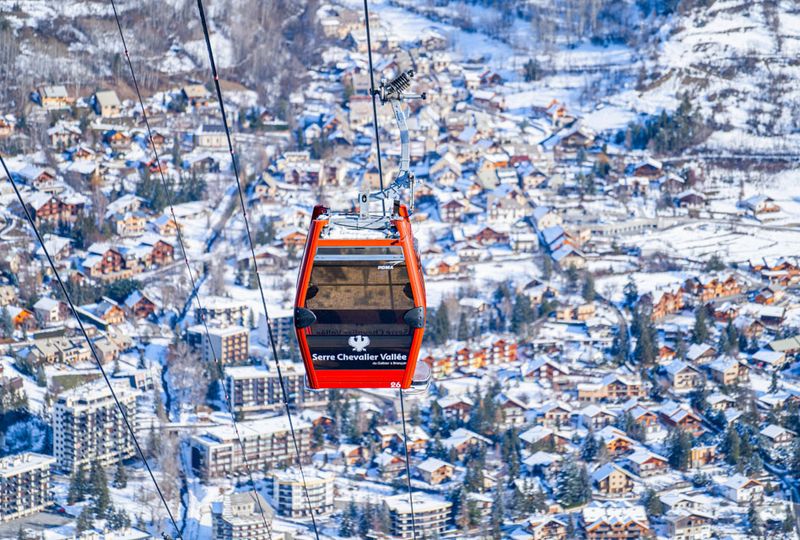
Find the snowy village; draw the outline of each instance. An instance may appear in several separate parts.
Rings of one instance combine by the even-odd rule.
[[[0,538],[47,540],[419,539],[612,540],[794,539],[800,505],[800,173],[795,167],[800,101],[789,57],[800,49],[800,12],[791,1],[565,2],[596,13],[581,20],[550,2],[473,2],[371,1],[368,42],[362,3],[351,0],[275,2],[296,15],[284,38],[316,53],[280,62],[290,73],[262,88],[235,74],[268,44],[242,50],[240,37],[275,15],[267,3],[226,25],[244,2],[207,2],[220,86],[212,78],[195,3],[173,0],[143,14],[121,1],[119,34],[108,1],[63,4],[0,1],[0,71],[5,81],[44,54],[64,55],[46,76],[22,75],[0,108],[0,277]],[[310,387],[296,335],[295,289],[315,205],[356,212],[360,193],[378,190],[402,168],[402,146],[392,107],[376,100],[371,88],[412,69],[411,89],[425,97],[404,102],[413,178],[411,223],[424,279],[427,313],[418,361],[430,369],[430,383],[421,390]],[[158,34],[157,18],[191,29],[194,37],[147,54],[143,32]],[[611,35],[630,20],[615,21],[615,11],[659,30],[640,38]],[[82,53],[109,60],[108,71],[91,74]],[[103,37],[92,50],[87,35]],[[755,89],[768,76],[770,91]]]

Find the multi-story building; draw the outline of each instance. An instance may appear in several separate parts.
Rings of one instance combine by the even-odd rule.
[[[68,472],[74,472],[82,466],[88,467],[96,461],[106,466],[134,456],[135,449],[131,435],[105,381],[98,380],[77,387],[60,395],[53,408],[53,436],[54,452],[59,469]],[[139,391],[132,388],[127,380],[112,380],[114,390],[132,428],[136,431],[136,404]]]
[[[252,366],[229,366],[224,369],[224,381],[235,412],[256,412],[272,410],[277,410],[283,406],[283,399],[279,376],[272,363],[266,365]],[[305,372],[301,365],[290,362],[281,362],[281,373],[290,404],[301,405],[324,405],[326,393],[309,391],[304,382]]]
[[[231,475],[246,475],[245,459],[251,471],[269,472],[274,468],[293,464],[296,460],[295,451],[286,415],[237,423],[241,444],[232,425],[225,425],[213,427],[198,435],[192,437],[190,441],[193,469],[205,480]],[[306,462],[311,456],[311,424],[297,418],[293,423],[301,458]],[[245,452],[243,457],[242,446]]]
[[[271,537],[271,528],[273,517],[273,510],[259,494],[251,490],[246,492],[226,494],[221,501],[212,503],[212,540],[266,540]]]
[[[415,523],[418,530],[425,531],[426,536],[434,537],[443,534],[448,527],[451,514],[452,503],[422,492],[414,492],[412,496]],[[385,498],[384,503],[389,511],[391,522],[391,534],[393,538],[414,538],[414,529],[412,521],[412,512],[408,495],[403,494]]]
[[[309,504],[315,515],[323,515],[333,512],[334,496],[334,486],[335,474],[328,472],[324,472],[314,469],[305,469],[305,482],[307,487],[308,501],[303,488],[303,480],[298,470],[294,469],[273,472],[267,483],[267,490],[279,515],[291,518],[309,518]]]
[[[0,459],[0,522],[8,521],[41,511],[52,502],[51,478],[51,468],[55,461],[54,457],[27,452]]]
[[[229,298],[217,296],[204,298],[202,308],[195,308],[195,320],[201,322],[204,315],[208,323],[213,322],[219,326],[240,325],[244,325],[246,320],[247,312],[247,308],[246,303]]]
[[[199,324],[189,328],[187,332],[187,339],[190,344],[199,348],[204,362],[212,362],[216,358],[221,364],[238,363],[245,363],[249,357],[249,330],[239,325],[224,326],[208,325],[208,339],[206,335],[206,326]]]
[[[592,502],[582,510],[582,517],[587,540],[630,540],[644,538],[650,533],[650,527],[644,507],[639,505],[635,505],[622,501],[617,502]]]

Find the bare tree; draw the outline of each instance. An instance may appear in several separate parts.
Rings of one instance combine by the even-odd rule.
[[[177,404],[195,407],[203,403],[206,395],[209,383],[208,373],[197,352],[185,342],[181,341],[171,346],[169,351],[167,376],[171,393]]]

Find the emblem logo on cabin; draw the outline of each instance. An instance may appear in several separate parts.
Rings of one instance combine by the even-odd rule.
[[[354,352],[364,352],[370,343],[370,339],[366,336],[358,335],[356,336],[351,336],[348,340],[348,344],[353,348]]]

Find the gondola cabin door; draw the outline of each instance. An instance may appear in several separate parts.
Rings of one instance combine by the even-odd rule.
[[[299,346],[306,368],[309,386],[316,389],[333,388],[407,388],[411,385],[424,330],[425,316],[425,297],[421,271],[407,215],[387,218],[386,230],[374,229],[354,234],[352,230],[343,235],[336,234],[336,216],[322,215],[313,218],[301,266],[295,304],[295,323]]]

